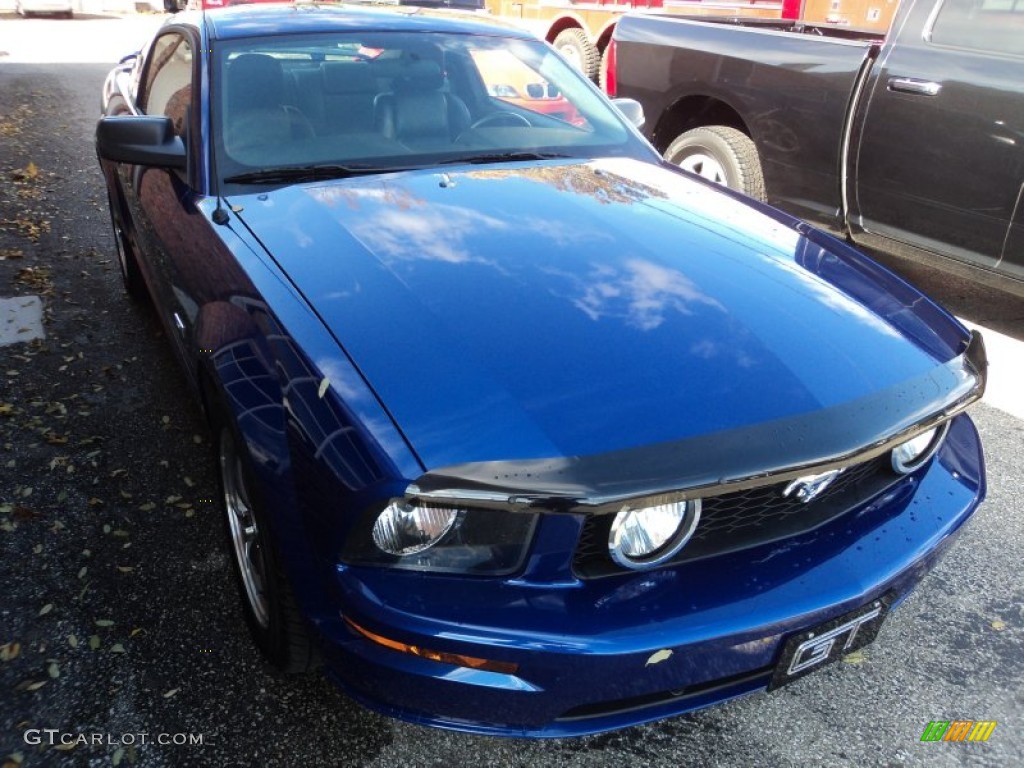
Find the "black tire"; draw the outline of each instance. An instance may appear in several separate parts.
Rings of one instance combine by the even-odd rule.
[[[108,192],[108,200],[114,239],[118,262],[125,291],[134,300],[141,303],[148,302],[148,293],[137,262],[126,235],[119,211],[120,209],[112,193]]]
[[[279,560],[270,532],[269,520],[255,491],[249,460],[235,431],[220,414],[214,415],[219,475],[221,480],[221,506],[227,531],[229,556],[232,561],[240,593],[244,616],[254,642],[264,656],[273,666],[286,673],[306,673],[318,667],[319,658]]]
[[[594,80],[597,76],[600,59],[600,54],[597,48],[591,43],[586,32],[579,28],[570,28],[564,30],[557,35],[553,43],[554,47],[571,63],[578,67],[588,79]]]
[[[598,83],[601,90],[606,94],[608,94],[608,60],[607,47],[604,52],[602,52],[600,56],[598,76]]]
[[[745,133],[730,127],[716,125],[692,129],[677,137],[669,146],[664,154],[665,159],[703,177],[743,193],[760,201],[766,201],[766,192],[759,154],[752,140]]]

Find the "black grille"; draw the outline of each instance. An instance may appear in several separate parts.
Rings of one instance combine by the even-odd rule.
[[[901,478],[891,468],[887,453],[875,459],[849,467],[818,497],[808,503],[782,495],[787,483],[775,484],[710,498],[703,501],[700,521],[691,539],[676,557],[667,564],[696,560],[756,546],[797,535],[828,522],[877,495]],[[593,578],[623,572],[622,568],[613,562],[608,552],[608,539],[614,514],[588,517],[584,525],[573,561],[574,572],[581,578]]]

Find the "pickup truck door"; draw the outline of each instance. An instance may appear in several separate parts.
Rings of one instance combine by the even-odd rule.
[[[1024,1],[1020,0],[919,0],[894,31],[872,74],[855,120],[848,180],[850,223],[856,237],[858,230],[1024,279],[1024,260],[1019,233],[1011,238],[1011,221],[1020,223],[1024,177]]]

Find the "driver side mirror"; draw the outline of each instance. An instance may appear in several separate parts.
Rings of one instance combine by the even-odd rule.
[[[164,116],[127,115],[102,117],[96,126],[96,150],[102,159],[136,165],[164,167],[182,169],[186,168],[186,149],[182,138],[175,134],[172,119]]]

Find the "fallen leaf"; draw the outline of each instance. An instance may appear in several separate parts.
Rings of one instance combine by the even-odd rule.
[[[163,694],[163,698],[167,699],[172,697],[178,693],[180,689],[178,688],[174,688],[167,691]]]
[[[94,650],[98,650],[101,645],[101,641],[98,635],[92,635],[89,639],[89,645],[90,649]]]
[[[857,650],[843,657],[842,661],[845,663],[857,665],[861,664],[867,661],[867,658],[861,650]]]
[[[52,662],[47,666],[47,671],[49,675],[52,679],[56,679],[60,677],[60,672],[58,664],[56,662]]]
[[[78,649],[79,641],[76,635],[72,634],[67,637],[69,645],[73,648]]]
[[[670,649],[663,649],[654,653],[650,656],[644,666],[649,666],[655,664],[660,663],[669,659],[673,655],[673,651]]]
[[[46,615],[52,611],[54,606],[51,602],[42,607],[37,615],[40,617]]]
[[[20,644],[16,641],[11,641],[0,646],[0,661],[6,662],[15,659],[20,653]]]
[[[96,626],[101,627],[112,627],[115,623],[114,621],[107,619],[99,619],[94,622]]]
[[[330,386],[330,381],[326,376],[321,382],[318,389],[318,398],[321,399],[323,398]]]
[[[116,643],[110,647],[110,653],[125,653],[125,649],[121,643]]]
[[[1001,631],[1005,630],[1007,625],[1002,620],[996,619],[991,622],[991,627],[997,631]]]

